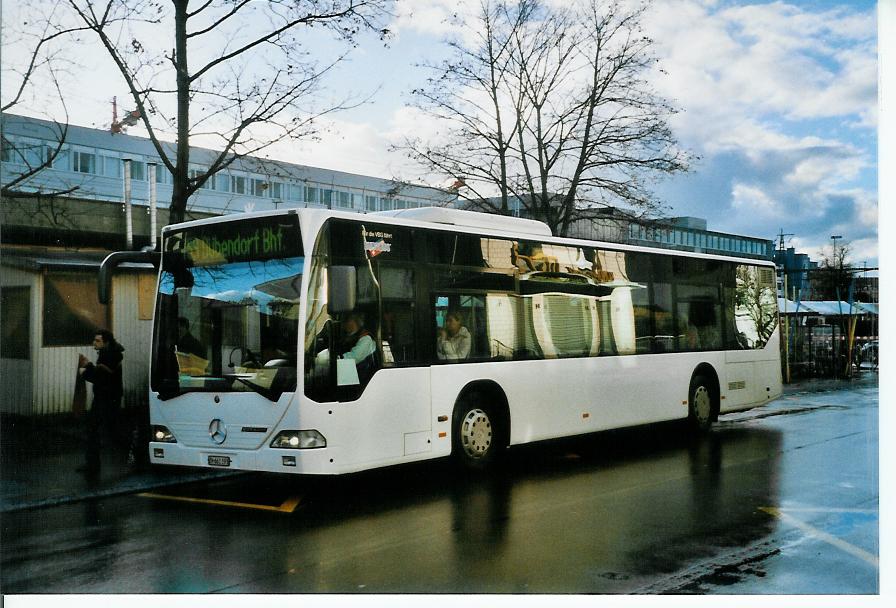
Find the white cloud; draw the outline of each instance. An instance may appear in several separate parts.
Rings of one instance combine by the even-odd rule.
[[[879,255],[879,243],[877,238],[866,238],[855,240],[850,242],[850,252],[849,259],[855,266],[862,266],[864,261],[866,267],[875,265]]]
[[[393,178],[411,181],[423,180],[426,184],[429,176],[415,173],[403,152],[390,150],[409,136],[433,136],[435,125],[415,108],[402,107],[394,110],[392,115],[381,123],[330,117],[320,120],[320,131],[316,142],[304,142],[282,141],[266,150],[270,157],[294,163],[389,179]]]
[[[853,219],[863,226],[869,228],[874,228],[878,226],[878,200],[875,194],[860,189],[842,190],[836,194],[851,197],[854,201],[855,215]]]
[[[781,209],[774,199],[764,192],[759,186],[740,183],[735,183],[731,192],[733,206],[739,213],[748,216],[751,214],[757,214],[767,217],[777,217],[781,214]]]
[[[840,116],[861,116],[863,124],[873,126],[876,119],[876,28],[873,14],[850,13],[843,9],[814,13],[780,2],[731,8],[716,12],[691,0],[657,3],[646,18],[647,28],[655,40],[657,53],[670,76],[655,79],[660,90],[703,121],[707,116],[723,118],[745,114],[756,116],[771,112],[798,119]]]
[[[670,120],[680,141],[703,158],[693,171],[706,173],[692,182],[701,186],[699,193],[677,191],[671,203],[707,214],[710,226],[746,234],[773,234],[783,226],[791,232],[801,232],[802,243],[811,256],[834,229],[861,243],[866,256],[876,255],[877,213],[875,128],[877,124],[877,34],[875,9],[857,10],[848,4],[823,10],[813,5],[779,2],[717,6],[696,0],[682,0],[653,4],[644,23],[654,41],[659,64],[668,74],[657,73],[653,79],[658,92],[684,110]],[[729,188],[722,198],[709,202],[720,193],[720,186]]]
[[[340,119],[329,118],[321,122],[322,129],[318,137],[319,141],[298,144],[283,142],[276,148],[271,148],[271,155],[300,164],[378,177],[389,178],[393,176],[396,158],[387,151],[389,145],[382,132],[372,123],[351,121]]]
[[[858,47],[838,50],[833,56],[842,69],[827,87],[813,95],[808,95],[794,111],[795,117],[808,117],[830,115],[847,116],[851,114],[858,115],[859,119],[855,125],[873,128],[877,126],[877,76],[878,68],[876,50],[872,45],[862,45]]]
[[[836,143],[826,145],[805,147],[799,150],[805,156],[796,162],[792,170],[784,179],[790,185],[797,187],[816,186],[821,187],[849,182],[868,164],[864,158],[862,152],[850,146]]]

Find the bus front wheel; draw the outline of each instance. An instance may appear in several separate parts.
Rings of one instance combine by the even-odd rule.
[[[714,395],[713,386],[707,377],[698,375],[693,378],[690,385],[689,394],[689,413],[688,420],[692,429],[698,432],[707,432],[712,424],[714,408]]]
[[[459,463],[468,468],[482,470],[492,467],[498,460],[504,446],[502,444],[501,421],[494,409],[481,403],[476,399],[467,399],[456,406],[453,418],[453,456]]]

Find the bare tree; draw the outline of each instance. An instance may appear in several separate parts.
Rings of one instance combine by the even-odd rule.
[[[471,33],[472,41],[450,40],[446,42],[454,54],[451,59],[440,64],[421,64],[434,73],[425,86],[411,91],[416,105],[446,127],[433,141],[410,139],[402,146],[417,161],[431,171],[455,179],[449,189],[454,192],[464,192],[467,199],[486,199],[490,190],[497,188],[499,199],[497,205],[500,212],[507,214],[511,182],[509,175],[510,156],[517,123],[513,115],[514,99],[508,96],[513,89],[513,33],[522,26],[523,11],[512,14],[504,3],[487,1],[481,4],[476,27],[470,28],[461,22],[456,23],[458,29]]]
[[[389,33],[379,24],[390,5],[390,0],[205,0],[191,3],[187,0],[68,0],[81,22],[96,35],[124,79],[161,162],[173,177],[170,222],[183,220],[189,197],[212,177],[238,159],[253,154],[285,138],[313,138],[318,118],[349,105],[348,99],[321,107],[317,101],[324,76],[343,60],[344,52],[323,65],[312,59],[301,37],[315,27],[335,35],[347,53],[363,31],[374,31],[384,37]],[[190,140],[201,136],[219,151],[214,157],[201,159],[201,166],[191,165]],[[165,143],[161,137],[166,129],[176,134],[176,144]]]
[[[825,247],[819,251],[820,261],[818,271],[811,274],[813,281],[813,290],[816,299],[825,300],[846,300],[849,296],[850,287],[854,273],[853,267],[849,260],[851,252],[851,244],[833,241],[830,247]]]
[[[83,29],[77,26],[66,25],[60,9],[65,0],[57,0],[56,2],[18,7],[14,20],[7,19],[3,21],[2,45],[5,58],[12,52],[20,53],[24,61],[4,61],[1,67],[4,99],[0,103],[0,113],[5,114],[19,106],[24,100],[39,96],[45,100],[51,98],[58,102],[63,119],[54,121],[41,136],[51,145],[14,143],[3,136],[2,141],[3,157],[7,163],[7,175],[0,187],[0,194],[6,199],[32,198],[52,202],[52,197],[73,193],[78,186],[50,188],[30,183],[37,174],[52,166],[63,148],[68,130],[68,114],[60,83],[60,73],[70,67],[70,61],[64,54],[65,45],[71,43],[71,35]],[[50,215],[56,218],[56,211],[51,211]],[[17,165],[21,169],[11,169]]]
[[[473,32],[471,38],[449,42],[453,57],[441,63],[427,66],[434,73],[425,86],[413,91],[413,103],[442,125],[436,139],[409,138],[399,146],[430,172],[454,178],[459,194],[475,208],[500,213],[508,212],[508,196],[516,197],[528,215],[548,223],[557,234],[567,234],[573,221],[590,215],[595,207],[621,205],[641,214],[660,208],[647,185],[652,177],[686,170],[690,159],[679,147],[666,121],[675,109],[651,90],[646,74],[656,61],[650,51],[651,41],[639,29],[643,9],[628,12],[616,3],[605,7],[597,0],[579,2],[566,8],[549,7],[538,0],[483,0],[476,18],[464,31]]]

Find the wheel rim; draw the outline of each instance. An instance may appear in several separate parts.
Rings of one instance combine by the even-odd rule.
[[[474,409],[467,412],[460,425],[460,437],[462,446],[466,455],[474,459],[483,458],[488,452],[492,443],[492,426],[487,413],[481,409]]]
[[[698,386],[694,392],[693,400],[695,417],[700,421],[705,421],[709,419],[711,414],[712,403],[710,394],[708,390],[705,386]]]

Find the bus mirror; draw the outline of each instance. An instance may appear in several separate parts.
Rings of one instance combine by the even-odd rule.
[[[328,313],[335,314],[349,312],[355,309],[356,301],[356,269],[352,266],[331,266],[328,270]]]

